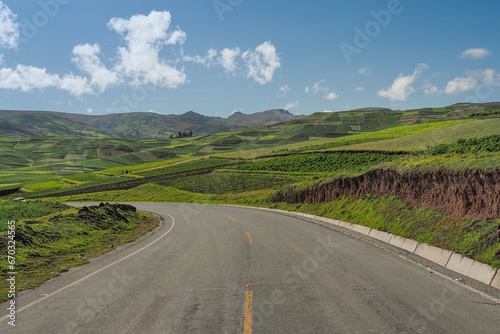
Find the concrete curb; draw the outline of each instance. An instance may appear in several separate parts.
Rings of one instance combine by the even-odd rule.
[[[453,253],[446,267],[447,268],[469,277],[473,278],[485,284],[490,285],[497,271],[490,266],[473,260],[456,253]]]
[[[417,255],[462,275],[478,281],[495,288],[500,289],[500,270],[463,256],[460,254],[423,243],[419,243],[415,240],[402,237],[374,229],[365,226],[341,221],[325,217],[297,212],[293,212],[275,209],[234,205],[227,205],[229,206],[260,209],[261,210],[303,218],[310,220],[339,226],[353,231],[373,238],[382,242],[387,243],[404,250]]]
[[[436,263],[444,267],[446,267],[453,253],[454,252],[442,249],[422,243],[420,243],[416,249],[414,253],[426,259]]]

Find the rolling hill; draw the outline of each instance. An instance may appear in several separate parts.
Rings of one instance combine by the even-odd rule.
[[[282,109],[273,109],[252,114],[245,114],[237,112],[227,118],[205,116],[192,111],[179,115],[167,115],[148,112],[140,112],[121,114],[93,115],[87,115],[47,111],[34,111],[0,110],[0,131],[3,136],[20,136],[24,137],[43,136],[99,137],[140,138],[169,138],[171,134],[193,131],[195,135],[203,135],[221,132],[237,131],[274,124],[299,118],[300,116],[293,115]]]

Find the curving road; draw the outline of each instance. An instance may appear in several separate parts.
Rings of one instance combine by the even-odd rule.
[[[6,317],[1,318],[0,333],[228,333],[500,333],[500,304],[493,298],[489,298],[410,261],[388,246],[379,247],[364,237],[349,236],[341,228],[331,229],[289,216],[247,208],[193,204],[155,203],[130,203],[143,210],[157,213],[164,218],[163,226],[150,235],[93,260],[86,266],[75,268],[35,289],[20,293],[16,300],[18,309],[15,327],[9,326]],[[7,303],[2,303],[0,316],[7,314]]]

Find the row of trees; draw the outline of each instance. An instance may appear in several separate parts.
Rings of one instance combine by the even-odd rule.
[[[177,136],[173,134],[170,135],[170,139],[179,138],[185,138],[192,137],[193,135],[193,131],[186,132],[182,132],[180,130],[177,135]]]

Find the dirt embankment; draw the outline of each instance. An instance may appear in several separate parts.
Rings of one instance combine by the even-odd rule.
[[[439,210],[456,217],[488,218],[495,219],[500,218],[500,169],[489,172],[473,170],[459,171],[440,170],[434,171],[424,171],[418,170],[401,173],[394,170],[375,169],[357,177],[336,179],[329,183],[295,191],[281,192],[276,195],[273,200],[277,202],[281,201],[291,203],[318,203],[332,201],[343,194],[356,199],[362,198],[369,194],[377,196],[396,196],[412,207],[421,206]]]

